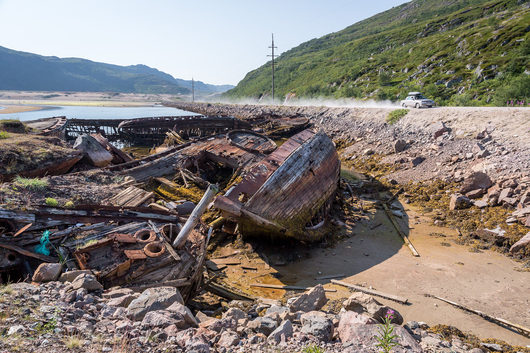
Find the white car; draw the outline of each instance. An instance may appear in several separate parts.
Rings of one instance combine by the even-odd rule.
[[[436,103],[432,100],[428,99],[425,97],[419,92],[409,92],[407,97],[406,98],[406,99],[401,101],[401,106],[404,107],[425,108],[424,107],[432,108]]]

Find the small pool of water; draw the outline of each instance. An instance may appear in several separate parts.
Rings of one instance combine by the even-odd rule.
[[[18,119],[21,121],[25,121],[58,116],[65,116],[70,119],[72,118],[83,119],[126,119],[146,117],[193,115],[199,115],[194,113],[189,112],[175,108],[160,106],[130,107],[106,107],[84,106],[46,106],[41,110],[4,114],[0,114],[0,119]],[[6,107],[0,107],[1,110]]]

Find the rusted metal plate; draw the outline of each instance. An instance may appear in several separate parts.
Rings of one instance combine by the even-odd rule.
[[[131,243],[133,244],[138,242],[136,238],[133,236],[129,234],[125,234],[115,233],[110,235],[107,237],[113,239],[116,241],[120,243]]]
[[[137,260],[146,259],[147,257],[147,256],[142,249],[137,249],[139,250],[124,250],[124,253],[127,257],[128,258],[132,260]]]

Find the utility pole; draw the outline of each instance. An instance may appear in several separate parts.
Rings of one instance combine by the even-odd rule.
[[[274,49],[278,47],[275,47],[274,44],[274,36],[272,32],[272,45],[268,47],[271,48],[272,52],[271,55],[267,55],[268,57],[272,57],[272,103],[274,104],[274,79],[275,61],[275,57],[278,56],[274,54]]]
[[[195,95],[194,94],[194,80],[192,76],[192,102],[194,102]]]

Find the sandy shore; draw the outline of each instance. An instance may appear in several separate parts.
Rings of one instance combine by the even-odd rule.
[[[39,106],[23,105],[9,105],[5,104],[0,106],[4,109],[0,109],[0,114],[8,114],[24,112],[31,111],[41,110],[44,108]]]

